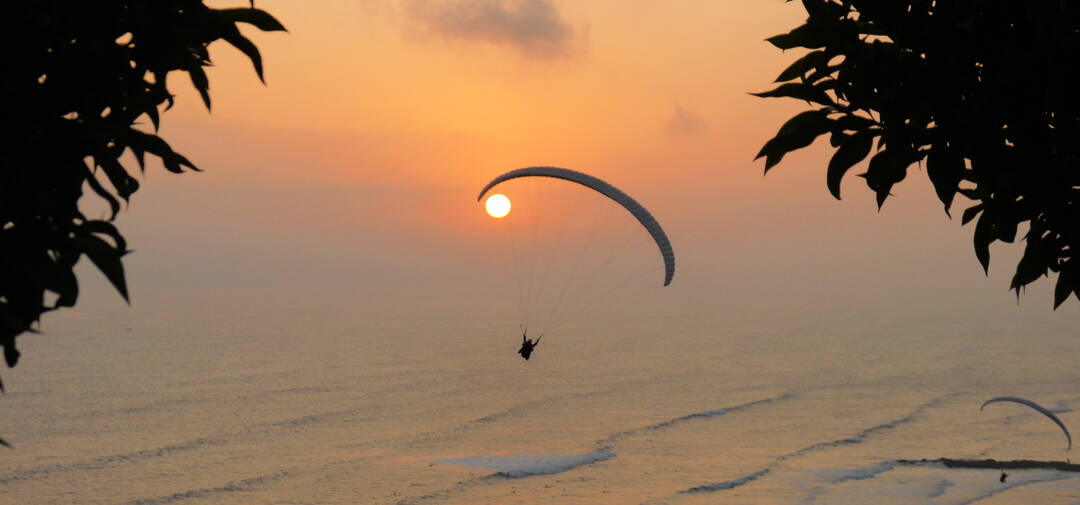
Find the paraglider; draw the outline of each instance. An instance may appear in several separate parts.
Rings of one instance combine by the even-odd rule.
[[[579,310],[589,305],[577,303],[587,290],[588,284],[603,278],[600,270],[612,264],[614,255],[596,264],[578,257],[570,263],[574,266],[567,272],[555,273],[557,252],[570,256],[575,254],[574,248],[560,247],[550,249],[551,254],[532,254],[527,267],[507,276],[519,282],[518,296],[522,311],[522,343],[518,352],[524,360],[529,360],[542,335],[534,341],[528,338],[526,329],[533,314],[542,306],[544,314],[540,326],[549,333],[561,311],[570,306]],[[548,178],[569,181],[594,191],[613,201],[630,213],[645,230],[660,252],[664,271],[663,287],[671,284],[675,270],[675,258],[670,240],[655,218],[641,204],[621,190],[600,179],[578,171],[557,167],[535,166],[510,171],[495,177],[481,189],[476,201],[482,201],[492,188],[506,181],[522,178]],[[492,218],[501,218],[507,216],[510,206],[508,200],[496,209],[491,209],[493,199],[507,197],[496,193],[491,196],[486,209]],[[536,251],[538,222],[533,220],[529,236],[533,242],[515,250]],[[655,265],[652,254],[639,256],[650,265]],[[640,233],[640,229],[631,221],[626,221],[633,233]],[[593,239],[591,235],[581,251],[589,249]],[[561,284],[559,288],[546,289],[552,283]],[[627,252],[625,243],[618,252]],[[551,216],[539,212],[538,216]],[[525,278],[523,271],[529,272]],[[542,262],[536,259],[544,257]]]
[[[546,177],[567,180],[594,190],[613,200],[632,214],[646,229],[660,250],[665,269],[663,286],[671,284],[675,269],[675,260],[671,244],[666,234],[654,217],[642,206],[635,200],[621,190],[602,180],[584,173],[564,168],[536,166],[524,168],[511,171],[498,176],[488,183],[481,191],[477,199],[479,202],[491,188],[505,181],[523,177]]]
[[[522,345],[518,352],[526,361],[530,359],[532,352],[539,343],[543,336],[542,334],[534,341],[527,338],[527,328],[522,327]]]
[[[1021,404],[1029,407],[1039,412],[1049,418],[1061,428],[1067,438],[1068,443],[1067,450],[1071,450],[1071,435],[1063,422],[1053,413],[1034,402],[1023,398],[1010,396],[1003,396],[993,398],[983,403],[979,410],[982,410],[986,405],[997,402],[1012,402]]]

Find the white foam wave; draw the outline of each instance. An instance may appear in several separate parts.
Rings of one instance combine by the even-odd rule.
[[[931,498],[935,498],[944,495],[948,488],[954,485],[953,483],[948,480],[944,479],[937,483],[934,487],[932,491],[925,496]]]
[[[535,475],[544,475],[561,473],[576,467],[610,459],[616,455],[612,452],[602,449],[591,453],[572,455],[559,455],[555,454],[541,455],[525,455],[477,456],[436,460],[435,463],[461,466],[471,468],[481,468],[495,470],[501,475],[512,478],[520,478]]]

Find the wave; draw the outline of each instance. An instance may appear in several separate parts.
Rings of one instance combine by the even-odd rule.
[[[954,485],[951,481],[943,479],[935,486],[931,492],[927,494],[927,498],[935,498],[944,495],[948,488]]]
[[[1057,461],[1019,460],[998,461],[993,459],[961,459],[940,458],[933,460],[924,459],[918,460],[896,460],[897,464],[916,466],[935,466],[947,468],[986,469],[1050,469],[1068,472],[1080,472],[1080,464],[1073,464],[1069,462]]]
[[[1058,414],[1069,413],[1074,412],[1074,410],[1069,406],[1059,402],[1058,406],[1046,409],[1054,414]]]
[[[640,385],[649,383],[650,379],[640,379],[613,384],[603,388],[570,394],[551,395],[543,398],[519,403],[498,411],[467,421],[457,426],[439,429],[417,434],[412,437],[410,441],[413,445],[449,440],[463,433],[485,428],[490,425],[503,420],[526,416],[529,412],[560,403],[564,404],[576,400],[583,400],[594,397],[607,395],[621,389],[628,389]]]
[[[1057,473],[1044,477],[1035,477],[1020,481],[1003,485],[992,490],[982,495],[973,498],[967,501],[956,504],[958,505],[969,505],[980,502],[993,496],[1015,488],[1040,483],[1057,481],[1071,478],[1068,474]]]
[[[697,486],[678,492],[681,494],[689,494],[727,490],[744,485],[765,475],[770,473],[771,469],[764,469],[749,475],[734,480]]]
[[[254,477],[237,481],[231,481],[218,487],[202,488],[180,492],[165,496],[150,498],[143,498],[130,501],[124,505],[165,505],[191,499],[202,499],[218,494],[251,490],[255,488],[287,477],[290,472],[282,470],[276,473]]]
[[[791,392],[780,396],[757,400],[738,405],[688,414],[653,424],[613,434],[596,442],[597,451],[575,455],[530,455],[478,456],[436,460],[435,463],[493,470],[497,472],[487,477],[520,478],[536,475],[547,475],[565,472],[577,467],[610,459],[617,455],[610,446],[617,440],[640,433],[665,429],[690,421],[721,416],[729,413],[786,400],[792,397]],[[413,444],[429,441],[467,430],[511,416],[558,398],[587,397],[599,393],[594,391],[570,396],[552,397],[516,405],[504,410],[475,419],[448,431],[432,432],[413,440]],[[701,486],[696,492],[723,489],[740,486],[767,473],[766,470],[743,478],[732,481]],[[422,502],[429,499],[442,498],[477,484],[484,479],[460,482],[457,490],[445,490],[435,494],[418,497],[404,503]]]
[[[17,469],[5,474],[0,474],[0,486],[14,482],[28,480],[44,476],[60,473],[94,471],[118,464],[135,463],[162,458],[176,454],[213,447],[220,447],[248,437],[255,437],[259,433],[268,429],[274,430],[303,428],[313,424],[343,419],[353,419],[364,407],[359,407],[345,410],[323,412],[252,425],[242,430],[205,437],[201,437],[162,446],[125,453],[102,456],[68,463],[59,463],[24,469]]]
[[[770,463],[760,470],[748,476],[735,480],[697,486],[679,492],[681,493],[721,491],[742,485],[766,474],[781,465],[784,461],[821,450],[853,444],[861,443],[869,438],[894,429],[899,426],[911,422],[926,409],[936,406],[940,401],[934,400],[916,408],[907,416],[862,430],[850,437],[841,439],[817,443],[789,453],[779,456]],[[871,472],[864,478],[868,478],[893,468],[883,468],[888,463],[867,469],[853,470],[845,480],[852,480],[858,472]]]
[[[556,454],[542,455],[527,455],[477,456],[436,460],[435,463],[461,466],[471,468],[483,468],[497,471],[496,475],[509,478],[522,478],[537,475],[548,475],[561,473],[577,467],[610,459],[616,456],[613,452],[601,449],[590,453],[573,455],[560,455]]]
[[[280,394],[294,394],[301,393],[305,394],[310,393],[325,393],[334,392],[333,388],[322,386],[304,386],[302,387],[297,387],[277,390],[273,393]]]
[[[613,434],[596,442],[599,447],[607,449],[615,441],[644,432],[666,429],[693,420],[716,417],[762,405],[771,404],[789,399],[793,396],[790,392],[781,396],[752,401],[744,404],[688,414],[653,424]]]
[[[900,426],[911,422],[926,409],[936,406],[940,401],[934,400],[918,407],[908,415],[901,418],[865,429],[848,438],[818,443],[779,457],[777,463],[784,460],[802,456],[806,454],[820,450],[854,444],[861,443],[871,437],[894,429]]]
[[[509,419],[520,416],[531,410],[549,404],[556,399],[571,399],[577,397],[585,397],[591,393],[581,393],[581,394],[565,396],[561,395],[555,395],[536,400],[520,403],[500,411],[467,421],[457,426],[429,431],[424,433],[420,433],[412,437],[410,442],[413,446],[429,443],[448,440],[467,432],[484,427],[504,419]]]
[[[845,481],[870,479],[880,474],[893,470],[896,466],[891,463],[883,463],[875,466],[861,468],[834,470],[827,470],[819,472],[819,476],[824,480],[833,484],[837,484]]]
[[[203,437],[175,444],[123,454],[98,457],[83,461],[66,464],[56,464],[23,470],[18,470],[5,476],[0,476],[0,485],[8,484],[12,482],[26,480],[55,473],[98,470],[113,464],[133,462],[137,461],[162,457],[176,453],[189,451],[204,447],[222,445],[226,442],[223,437]]]

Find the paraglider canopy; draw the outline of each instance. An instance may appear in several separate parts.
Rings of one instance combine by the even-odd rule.
[[[524,177],[548,177],[570,181],[592,189],[613,200],[632,214],[647,230],[655,242],[661,253],[665,268],[664,287],[671,283],[675,270],[675,259],[671,244],[666,234],[654,217],[639,203],[621,190],[602,180],[584,173],[564,168],[539,166],[523,168],[511,171],[498,176],[483,187],[476,201],[481,201],[486,193],[496,185],[508,180]]]
[[[1034,402],[1023,398],[1011,396],[1002,396],[993,398],[984,402],[980,408],[980,411],[986,406],[992,403],[1001,402],[1009,402],[1018,403],[1029,407],[1041,413],[1050,419],[1062,429],[1067,439],[1068,443],[1067,450],[1071,450],[1071,435],[1063,422],[1053,413]]]

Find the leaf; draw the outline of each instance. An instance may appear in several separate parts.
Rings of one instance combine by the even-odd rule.
[[[818,65],[828,61],[829,58],[824,50],[817,50],[809,53],[800,58],[790,65],[778,76],[774,82],[782,82],[791,80],[804,75],[808,71]]]
[[[1029,235],[1024,255],[1018,263],[1013,277],[1010,284],[1010,288],[1016,291],[1018,298],[1020,295],[1020,289],[1046,274],[1047,268],[1044,257],[1045,247],[1040,239],[1033,235]]]
[[[139,184],[137,180],[130,176],[120,163],[115,159],[107,156],[102,158],[95,158],[95,161],[103,170],[116,190],[118,195],[126,201],[129,201],[129,196],[139,189]]]
[[[871,159],[865,177],[868,186],[875,191],[879,211],[887,198],[892,187],[905,178],[907,165],[892,152],[887,149],[876,153]]]
[[[861,133],[847,138],[830,159],[827,172],[827,185],[830,192],[836,199],[840,199],[840,188],[842,177],[850,168],[864,159],[869,153],[872,147],[873,136],[867,133]]]
[[[174,173],[183,173],[182,167],[186,166],[195,171],[200,171],[187,158],[174,151],[163,139],[156,135],[143,132],[132,128],[127,131],[124,138],[133,150],[140,150],[152,153],[161,159],[166,169]]]
[[[958,191],[960,194],[971,200],[983,200],[983,195],[979,188],[959,188]]]
[[[156,104],[151,106],[147,108],[145,112],[149,117],[154,127],[154,130],[157,131],[160,129],[160,119]]]
[[[837,18],[843,16],[847,10],[846,3],[838,4],[828,0],[803,0],[804,7],[812,19],[815,18],[829,18],[827,17]]]
[[[84,179],[94,192],[102,198],[106,200],[110,207],[111,213],[110,219],[115,219],[120,209],[120,203],[113,195],[104,188],[96,178],[94,174],[88,170]]]
[[[211,110],[211,103],[209,93],[208,91],[209,85],[208,79],[201,65],[197,63],[193,63],[187,67],[187,71],[191,79],[193,86],[198,90],[207,109]]]
[[[259,9],[249,8],[230,8],[226,9],[214,9],[220,17],[234,23],[241,22],[253,25],[263,31],[287,31],[283,25],[270,14]]]
[[[828,117],[830,109],[824,108],[817,110],[803,112],[788,120],[780,129],[775,137],[767,142],[759,152],[755,160],[766,156],[766,163],[765,172],[778,163],[786,153],[809,145],[820,135],[830,131],[830,121]]]
[[[109,222],[98,220],[92,220],[86,222],[81,225],[81,230],[89,233],[106,235],[114,241],[115,248],[122,251],[126,251],[126,241],[120,233],[116,226]]]
[[[238,29],[233,25],[229,25],[229,29],[223,37],[229,43],[244,53],[250,59],[261,82],[265,84],[261,56],[256,46],[248,39],[242,36]]]
[[[804,24],[785,34],[776,35],[765,39],[779,49],[784,50],[799,47],[803,47],[813,49],[824,47],[826,43],[825,39],[822,35],[821,30],[817,29],[809,24]]]
[[[122,249],[114,247],[100,238],[90,233],[83,233],[76,236],[75,241],[80,248],[106,277],[121,295],[126,302],[130,303],[121,258],[127,252]]]
[[[996,225],[997,229],[997,234],[996,238],[1006,243],[1010,243],[1014,242],[1018,230],[1019,220],[1015,206],[1010,206],[999,207],[998,212],[995,214],[998,218]]]
[[[979,203],[968,208],[963,212],[962,217],[962,225],[965,225],[978,215],[982,211],[984,207],[984,203]]]
[[[844,115],[834,120],[834,127],[839,129],[846,130],[860,131],[869,130],[879,125],[879,123],[872,119],[856,115],[853,113],[845,113]]]
[[[75,305],[79,291],[77,279],[73,271],[69,268],[65,268],[60,271],[56,277],[56,284],[52,287],[60,295],[55,302],[54,307],[72,307]]]
[[[1055,310],[1066,300],[1074,289],[1073,274],[1071,267],[1071,262],[1067,262],[1061,269],[1058,275],[1058,279],[1055,286],[1054,301],[1053,308]]]
[[[951,218],[950,208],[963,177],[964,163],[962,158],[943,148],[933,148],[927,157],[927,174],[931,181],[940,200],[944,205],[945,213]]]
[[[759,97],[790,97],[827,106],[834,106],[835,102],[826,94],[824,90],[813,85],[802,83],[785,83],[772,90],[764,92],[749,94]]]
[[[21,354],[15,347],[13,338],[4,347],[4,356],[6,364],[10,368],[16,365]]]
[[[989,245],[994,239],[993,227],[994,227],[990,211],[984,211],[976,224],[973,240],[976,257],[984,269],[984,273],[988,276],[989,258],[990,260]]]

